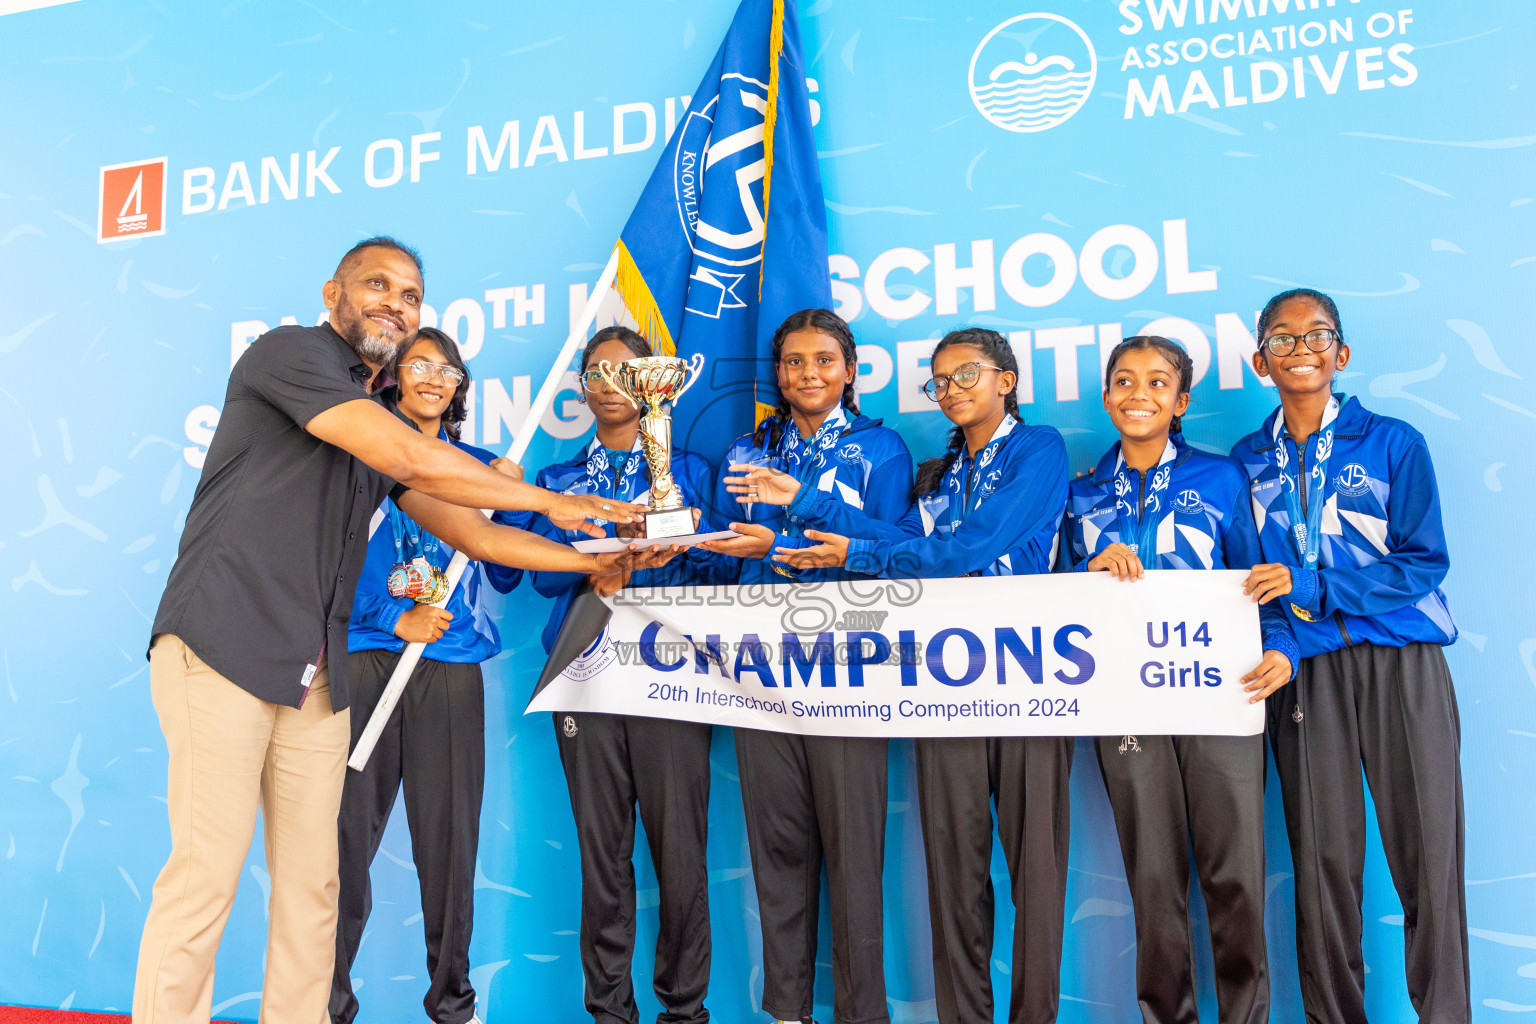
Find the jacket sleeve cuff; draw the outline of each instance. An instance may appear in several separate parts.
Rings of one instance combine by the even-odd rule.
[[[819,491],[808,483],[803,482],[797,494],[785,511],[786,518],[792,521],[813,518]]]
[[[1289,601],[1295,605],[1310,612],[1320,611],[1320,583],[1318,571],[1293,566],[1289,568],[1292,583]]]
[[[414,602],[404,601],[390,601],[383,604],[380,609],[377,626],[383,632],[393,635],[396,625],[405,612]]]
[[[852,538],[849,542],[845,565],[847,570],[866,575],[880,575],[884,568],[876,554],[874,541],[862,538]]]
[[[1294,680],[1299,669],[1300,656],[1298,646],[1292,637],[1279,630],[1264,638],[1264,650],[1272,650],[1282,654],[1288,659],[1292,669],[1290,678]]]

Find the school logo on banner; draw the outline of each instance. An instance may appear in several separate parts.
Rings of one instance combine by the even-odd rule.
[[[1096,80],[1097,60],[1091,40],[1073,21],[1051,13],[1028,13],[1001,22],[984,37],[973,54],[969,71],[969,93],[978,110],[994,125],[1013,132],[1034,133],[1058,126],[1074,115],[1085,104]]]
[[[605,627],[597,638],[579,655],[570,664],[564,671],[574,679],[584,680],[600,672],[614,662],[617,657],[610,638],[609,630]],[[569,734],[574,736],[574,726]]]
[[[102,167],[100,171],[98,229],[98,242],[102,243],[124,239],[164,235],[167,180],[167,157],[155,159]]]

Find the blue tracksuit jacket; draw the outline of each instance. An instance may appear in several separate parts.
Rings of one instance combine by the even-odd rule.
[[[1171,435],[1176,452],[1163,510],[1158,524],[1155,561],[1141,554],[1143,566],[1149,569],[1248,569],[1265,561],[1247,498],[1247,475],[1235,459],[1191,449],[1180,434]],[[1116,511],[1116,472],[1120,451],[1118,441],[1100,461],[1092,474],[1071,482],[1060,555],[1062,567],[1082,571],[1095,555],[1115,543],[1133,543],[1133,539],[1119,536]],[[1285,599],[1277,598],[1259,607],[1264,649],[1279,651],[1289,659],[1294,673],[1300,662],[1299,649],[1291,629]],[[1144,497],[1147,475],[1139,475]]]
[[[847,511],[821,496],[802,491],[788,509],[786,516],[803,527],[850,536],[847,569],[867,574],[913,578],[1018,575],[1051,571],[1066,494],[1067,460],[1063,439],[1053,427],[1028,425],[1007,416],[975,459],[964,447],[937,488],[913,504],[898,524],[886,524]],[[956,524],[955,508],[970,509]]]
[[[606,497],[643,504],[649,500],[650,476],[637,439],[630,455],[630,472],[621,474],[614,470],[601,443],[594,438],[585,451],[566,461],[545,468],[537,475],[537,486],[567,494],[599,494]],[[686,551],[661,568],[636,571],[628,586],[638,588],[692,585],[711,586],[734,581],[735,559],[694,548]],[[582,578],[579,573],[531,572],[532,584],[537,592],[556,601],[541,638],[546,651],[550,651]],[[711,492],[714,475],[709,463],[700,455],[673,447],[670,467],[685,503],[702,506],[701,497]],[[546,517],[538,516],[534,530],[562,544],[587,539],[585,534],[555,527]],[[713,532],[708,509],[701,508],[700,533]],[[607,523],[606,534],[616,536],[614,525]]]
[[[384,517],[371,536],[355,596],[348,632],[348,652],[382,649],[399,652],[406,643],[392,631],[403,613],[415,605],[413,598],[391,598],[387,588],[388,576],[395,565],[424,556],[437,568],[446,569],[455,549],[423,530],[389,499],[379,507]],[[445,608],[454,616],[442,638],[426,646],[423,657],[445,663],[480,663],[500,653],[501,643],[496,627],[485,608],[482,575],[498,592],[509,593],[521,580],[522,570],[492,563],[471,563]],[[493,518],[495,522],[528,530],[531,512],[497,512]],[[488,464],[496,457],[486,450],[449,439],[445,432],[440,437]]]
[[[1246,471],[1264,559],[1292,566],[1293,592],[1283,600],[1303,658],[1363,642],[1396,647],[1415,642],[1450,644],[1457,638],[1457,627],[1441,585],[1449,566],[1435,474],[1423,435],[1403,421],[1370,413],[1351,397],[1339,396],[1341,407],[1333,426],[1334,442],[1325,482],[1318,570],[1304,569],[1291,533],[1293,526],[1282,489],[1282,475],[1275,464],[1273,430],[1278,408],[1257,431],[1240,440],[1231,451]],[[1308,440],[1305,465],[1314,464],[1318,434]],[[1293,467],[1300,460],[1294,440],[1284,436]],[[1289,608],[1293,602],[1318,621],[1304,621]]]
[[[871,519],[895,525],[910,509],[914,467],[906,444],[896,432],[863,415],[856,415],[842,432],[835,446],[825,454],[824,465],[801,495],[814,492],[830,503],[858,510]],[[754,444],[750,434],[736,440],[722,462],[720,482],[715,493],[715,511],[723,523],[731,521],[761,523],[777,531],[776,547],[803,547],[812,544],[803,538],[801,521],[791,518],[784,507],[759,502],[747,507],[725,490],[723,479],[731,463],[764,458],[777,459],[783,441],[765,449]],[[772,562],[772,550],[763,559],[740,562],[739,583],[817,582],[856,579],[868,571],[834,568],[801,570]],[[768,419],[770,439],[777,428],[776,420]],[[792,421],[783,426],[789,432],[797,429]],[[784,469],[781,459],[772,463],[775,468]]]

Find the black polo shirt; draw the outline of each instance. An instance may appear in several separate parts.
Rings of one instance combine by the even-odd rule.
[[[308,434],[302,427],[318,414],[350,400],[375,400],[395,411],[388,400],[365,390],[371,371],[329,323],[316,327],[282,326],[261,336],[245,351],[232,370],[220,422],[212,440],[151,634],[176,634],[210,667],[263,701],[298,707],[306,691],[301,680],[325,647],[333,710],[348,707],[347,628],[357,580],[366,554],[369,519],[385,497],[406,490],[341,449]]]

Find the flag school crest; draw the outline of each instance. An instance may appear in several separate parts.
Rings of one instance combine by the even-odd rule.
[[[778,325],[798,310],[832,306],[827,266],[825,214],[809,94],[793,4],[782,0],[742,0],[731,26],[625,226],[617,247],[614,286],[640,331],[660,355],[704,355],[709,401],[685,404],[676,411],[677,433],[705,457],[718,458],[726,441],[749,429],[765,407],[756,401],[755,385]]]
[[[1180,492],[1175,503],[1175,510],[1190,514],[1196,514],[1203,511],[1204,507],[1199,493],[1194,490],[1185,490]]]
[[[764,233],[761,186],[765,171],[764,130],[768,91],[767,83],[730,71],[721,77],[719,94],[709,99],[701,109],[690,108],[680,129],[681,140],[674,158],[674,185],[678,215],[693,254],[725,268],[751,267],[761,262]],[[727,201],[711,203],[708,220],[701,213],[702,196],[724,195]],[[717,113],[722,134],[715,135]]]
[[[1053,13],[1026,13],[998,24],[985,36],[973,54],[969,70],[969,93],[978,110],[994,125],[1013,132],[1032,133],[1054,128],[1072,117],[1086,102],[1096,80],[1097,62],[1092,42],[1077,24]]]

